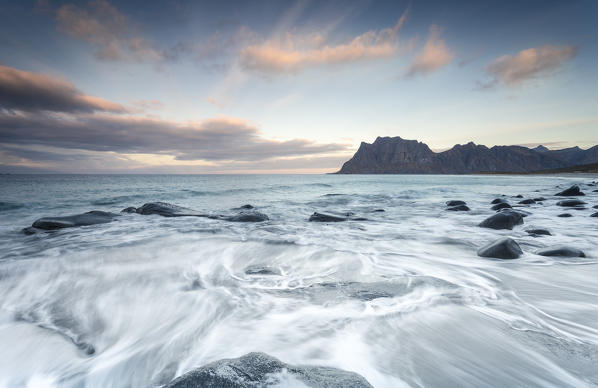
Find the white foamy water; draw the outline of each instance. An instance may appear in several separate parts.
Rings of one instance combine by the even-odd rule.
[[[47,176],[1,176],[0,185],[0,387],[157,387],[192,369],[222,358],[237,357],[253,351],[265,352],[288,363],[330,366],[360,373],[375,387],[598,386],[598,218],[589,217],[598,203],[598,186],[586,186],[598,176],[577,176]],[[92,210],[114,211],[155,201],[163,201],[215,214],[232,214],[233,208],[249,203],[271,218],[264,223],[237,223],[194,217],[170,218],[125,213],[112,223],[26,236],[20,231],[39,217],[75,214]],[[521,200],[510,196],[545,197],[543,203],[524,207],[531,215],[512,231],[483,229],[476,225],[492,213],[490,201],[503,193],[513,205]],[[477,257],[477,248],[503,236],[512,236],[525,253],[517,260],[499,260]],[[583,211],[559,208],[553,193],[574,183],[580,183],[588,204]],[[564,244],[583,250],[587,258],[551,258],[533,254],[542,247]],[[325,224],[306,221],[314,211],[330,214],[353,213],[368,220]],[[447,212],[443,202],[454,199],[465,200],[471,212]],[[549,228],[553,236],[531,237],[524,230],[531,228]],[[272,273],[246,274],[246,268],[264,268]],[[301,386],[289,376],[281,385]],[[556,217],[565,211],[574,215],[569,218]]]

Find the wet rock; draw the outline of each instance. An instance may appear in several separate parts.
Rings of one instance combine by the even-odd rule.
[[[44,230],[54,230],[66,228],[85,226],[107,223],[112,221],[119,215],[113,213],[101,211],[92,211],[85,213],[76,215],[59,217],[46,217],[38,219],[32,224],[32,228]],[[25,233],[29,233],[33,230],[27,227]]]
[[[137,213],[137,208],[133,207],[128,207],[122,210],[120,211],[123,213]]]
[[[526,205],[530,204],[534,204],[537,202],[533,199],[527,199],[520,201],[517,203]]]
[[[207,215],[198,212],[192,209],[187,208],[163,202],[150,202],[152,203],[147,203],[136,209],[136,213],[144,215],[158,215],[166,217],[172,217],[195,216],[206,217]]]
[[[492,201],[491,200],[491,204],[494,204],[504,203],[508,202],[504,199],[500,198],[497,198]]]
[[[550,231],[549,231],[545,229],[529,229],[525,231],[530,235],[534,236],[551,235]]]
[[[376,209],[372,212],[385,212],[385,210],[383,209]]]
[[[281,271],[277,268],[268,266],[253,265],[249,266],[245,269],[245,274],[250,275],[281,275]]]
[[[246,205],[243,205],[239,208],[244,209],[254,209],[254,206],[253,206],[249,204],[244,204]]]
[[[592,207],[595,209],[598,209],[598,205],[596,205]]]
[[[346,221],[347,219],[348,218],[342,217],[341,217],[315,212],[309,217],[309,222],[337,222]]]
[[[464,205],[459,205],[447,208],[446,210],[451,211],[469,211],[470,209],[469,207],[463,204]]]
[[[552,246],[554,247],[549,247],[538,250],[536,254],[543,256],[571,257],[585,257],[584,252],[576,248],[565,246]]]
[[[541,202],[546,200],[546,198],[542,197],[536,197],[538,198],[533,198],[533,200],[537,202]]]
[[[578,185],[574,185],[554,195],[559,196],[583,196],[585,195],[580,189]]]
[[[233,222],[263,222],[269,220],[269,218],[266,214],[256,211],[243,211],[235,215],[229,216],[219,216],[215,217],[211,216],[209,218],[219,219],[228,221]]]
[[[598,217],[598,212],[591,214],[590,217]]]
[[[363,377],[355,373],[329,367],[305,366],[296,366],[287,364],[267,354],[254,352],[235,359],[225,359],[213,362],[187,373],[168,384],[165,388],[187,388],[210,387],[237,388],[252,388],[274,386],[279,386],[285,382],[281,379],[283,374],[290,375],[307,386],[314,387],[339,388],[369,388],[373,387]]]
[[[598,192],[598,188],[597,190],[593,190],[593,192]]]
[[[480,223],[479,226],[482,227],[496,229],[513,229],[514,226],[518,225],[523,224],[523,219],[522,215],[517,212],[499,212],[489,217]]]
[[[556,216],[558,217],[565,218],[572,217],[572,214],[568,213],[562,213]]]
[[[517,243],[512,239],[508,237],[504,237],[483,247],[478,250],[477,254],[482,257],[498,258],[503,259],[516,259],[523,253],[521,249]]]
[[[497,212],[504,213],[516,213],[522,216],[522,217],[526,217],[532,214],[532,213],[529,212],[524,210],[511,208],[503,208],[505,209],[501,209]]]
[[[588,203],[585,202],[580,200],[574,199],[570,199],[572,200],[564,200],[557,202],[557,206],[566,207],[582,207]]]
[[[466,205],[466,202],[459,200],[451,200],[446,202],[446,206],[453,207],[462,205]]]
[[[522,198],[524,197],[520,194],[519,194],[515,196],[513,197],[515,198]]]
[[[513,207],[509,204],[505,202],[501,202],[491,207],[492,210],[498,210],[506,208],[510,208]]]

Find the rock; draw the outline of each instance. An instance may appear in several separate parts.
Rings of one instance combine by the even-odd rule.
[[[152,203],[147,203],[136,209],[136,213],[144,215],[158,215],[166,217],[175,217],[192,216],[207,217],[207,215],[203,214],[191,209],[163,202],[150,202]]]
[[[494,204],[504,203],[508,202],[504,199],[500,198],[497,198],[492,201],[491,200],[491,204]]]
[[[569,257],[585,257],[584,252],[578,249],[570,247],[564,246],[552,246],[554,247],[549,247],[538,250],[536,254],[543,256],[548,256]]]
[[[211,216],[209,218],[219,219],[234,222],[261,222],[269,220],[268,216],[260,212],[256,211],[243,211],[235,215],[229,216],[219,216],[215,217]]]
[[[491,207],[492,210],[498,210],[506,208],[510,208],[513,207],[509,204],[505,202],[501,202]]]
[[[275,358],[266,354],[254,352],[235,359],[225,359],[213,362],[187,373],[167,384],[165,388],[197,388],[201,387],[244,388],[252,388],[274,386],[282,386],[287,380],[282,379],[283,374],[288,375],[310,387],[343,388],[369,388],[373,387],[363,377],[355,373],[329,367],[305,366],[297,366],[286,364]]]
[[[278,268],[266,266],[252,265],[253,266],[248,266],[245,270],[245,274],[252,275],[281,275],[281,271]]]
[[[592,207],[595,209],[598,209],[598,205],[596,205]]]
[[[515,198],[522,198],[524,197],[520,194],[519,194],[515,196],[513,197]]]
[[[592,214],[591,213],[590,217],[598,217],[598,212],[596,212]]]
[[[345,221],[348,219],[347,218],[330,215],[314,212],[309,218],[310,223],[311,222],[338,222]]]
[[[562,213],[556,216],[558,217],[565,218],[571,217],[573,216],[569,213]]]
[[[572,200],[564,200],[557,202],[557,206],[566,207],[583,207],[583,205],[588,204],[585,202],[580,200],[574,199],[570,199]]]
[[[446,206],[453,207],[455,206],[466,205],[466,202],[459,200],[451,200],[446,202]]]
[[[46,217],[38,219],[32,224],[32,228],[44,230],[55,230],[65,228],[84,226],[107,223],[113,221],[117,214],[101,211],[91,211],[86,213],[76,215],[59,217]]]
[[[544,201],[547,199],[543,197],[536,197],[538,198],[533,198],[534,201],[539,202]]]
[[[580,189],[578,185],[574,185],[554,195],[559,196],[583,196],[585,195]]]
[[[523,224],[523,218],[521,214],[517,212],[499,212],[489,217],[479,224],[480,227],[483,227],[495,229],[513,229],[514,226],[518,225]]]
[[[121,211],[121,212],[126,213],[137,213],[137,208],[133,207],[128,207],[122,210]]]
[[[504,237],[483,247],[478,250],[477,254],[482,257],[487,257],[505,259],[516,259],[523,253],[521,249],[517,243],[512,239],[508,237]]]
[[[526,232],[531,235],[536,236],[547,235],[551,235],[550,231],[549,231],[545,229],[530,229],[526,230]]]
[[[598,188],[597,190],[593,190],[593,192],[598,192]]]
[[[505,209],[501,209],[497,212],[506,213],[511,213],[513,212],[518,214],[522,216],[522,217],[526,217],[533,214],[524,210],[511,208],[503,208]]]
[[[249,204],[244,204],[246,205],[243,205],[239,208],[244,209],[254,209],[254,206],[253,206]]]
[[[383,209],[376,209],[372,212],[385,212],[385,210]]]
[[[445,210],[452,211],[469,211],[470,209],[468,206],[464,205],[459,205],[451,207],[450,207]]]
[[[517,202],[520,204],[534,204],[537,202],[533,199],[526,199],[521,201]]]

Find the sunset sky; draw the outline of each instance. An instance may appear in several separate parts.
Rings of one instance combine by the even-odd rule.
[[[355,152],[361,141],[371,142],[379,135],[421,140],[437,151],[471,141],[489,146],[514,144],[560,148],[577,145],[583,148],[598,144],[598,1],[401,1],[182,1],[114,1],[0,0],[0,172],[147,173],[219,173],[334,172]]]

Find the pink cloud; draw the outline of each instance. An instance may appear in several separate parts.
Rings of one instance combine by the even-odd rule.
[[[454,57],[454,52],[447,47],[445,41],[440,38],[441,29],[436,25],[432,25],[429,32],[429,36],[420,53],[416,57],[410,66],[406,74],[408,76],[414,76],[420,74],[427,74],[440,69],[450,63]]]

